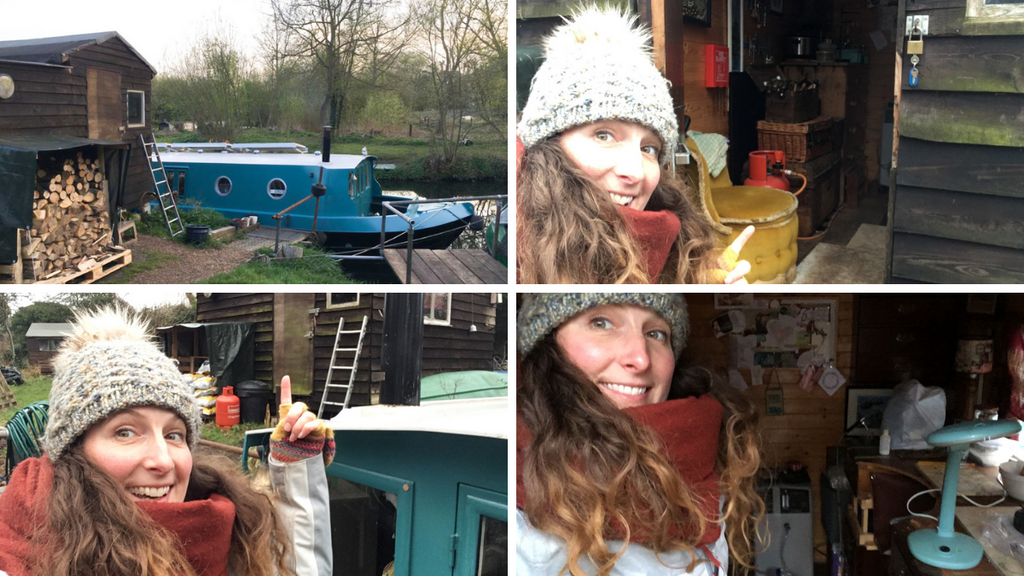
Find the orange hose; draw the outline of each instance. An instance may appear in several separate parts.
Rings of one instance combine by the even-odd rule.
[[[803,183],[797,192],[793,193],[794,196],[798,196],[799,194],[803,192],[807,185],[807,179],[804,175],[787,170],[786,171],[786,176],[795,176],[800,177],[803,181]]]

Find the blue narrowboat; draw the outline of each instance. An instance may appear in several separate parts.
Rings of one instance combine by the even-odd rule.
[[[282,228],[303,231],[314,230],[314,215],[318,242],[326,248],[339,252],[366,250],[380,246],[382,220],[385,227],[385,246],[389,248],[406,247],[408,223],[398,215],[391,213],[381,218],[381,202],[410,200],[404,197],[385,195],[374,176],[375,157],[358,155],[274,154],[262,153],[258,145],[244,145],[252,151],[237,152],[226,145],[222,151],[165,151],[160,153],[172,189],[177,191],[179,204],[185,209],[190,202],[217,211],[232,219],[255,215],[262,226],[276,227],[273,216],[309,196],[314,185],[320,182],[327,190],[319,200],[319,207],[312,199],[286,212],[281,221]],[[413,205],[399,209],[414,222],[414,247],[419,248],[442,249],[448,247],[470,223],[475,210],[470,202],[439,202]]]

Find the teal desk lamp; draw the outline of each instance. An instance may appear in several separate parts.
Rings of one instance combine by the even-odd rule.
[[[949,447],[949,451],[943,483],[938,529],[919,529],[908,535],[908,545],[912,555],[925,564],[941,568],[960,570],[973,568],[979,564],[984,554],[981,543],[966,534],[957,533],[953,531],[959,470],[964,453],[971,443],[1009,436],[1022,431],[1022,423],[1015,420],[999,420],[995,421],[974,421],[948,426],[933,433],[926,439],[932,446]]]

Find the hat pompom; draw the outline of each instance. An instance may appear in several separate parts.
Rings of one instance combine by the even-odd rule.
[[[152,340],[149,330],[148,322],[120,307],[78,313],[72,330],[72,334],[63,340],[64,348],[69,351],[76,351],[93,342],[105,341],[147,342]]]
[[[582,9],[566,20],[566,24],[557,28],[544,41],[545,58],[562,56],[575,50],[602,50],[617,54],[650,59],[652,34],[646,28],[636,26],[638,18],[633,15],[624,14],[617,8],[600,8],[593,5]]]

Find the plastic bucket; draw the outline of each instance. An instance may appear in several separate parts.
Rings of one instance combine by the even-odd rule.
[[[251,380],[238,383],[234,387],[234,394],[240,398],[240,418],[242,423],[258,423],[264,421],[267,409],[274,394],[265,383],[257,380]]]
[[[186,228],[186,241],[193,244],[202,244],[207,239],[210,229],[210,227],[206,225],[188,225]]]

